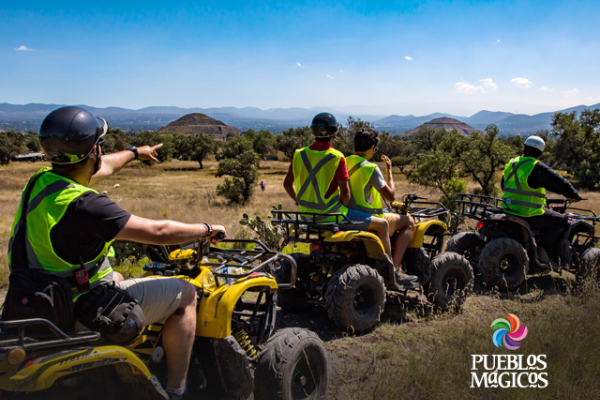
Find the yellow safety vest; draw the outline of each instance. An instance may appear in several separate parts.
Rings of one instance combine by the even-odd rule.
[[[510,209],[509,211],[503,204],[500,208],[505,208],[507,213],[525,217],[543,215],[546,202],[546,190],[543,188],[534,189],[528,186],[527,180],[538,161],[532,157],[525,157],[521,156],[515,158],[508,163],[505,167],[503,175],[504,181],[503,192],[503,198]]]
[[[75,270],[81,268],[81,264],[72,264],[59,257],[53,249],[51,238],[51,230],[61,220],[70,204],[83,194],[89,192],[97,193],[96,191],[79,184],[72,180],[56,174],[48,167],[44,167],[33,176],[41,175],[33,187],[29,201],[26,208],[27,216],[27,222],[25,227],[21,227],[19,223],[23,211],[20,205],[14,220],[9,242],[8,265],[12,269],[12,249],[15,237],[19,229],[26,229],[26,248],[28,267],[39,272],[67,278],[72,277]],[[100,254],[91,260],[83,260],[85,268],[89,271],[96,269],[100,263],[100,268],[94,275],[89,277],[91,286],[94,287],[96,282],[107,276],[113,271],[107,256],[112,249],[110,240],[105,245]],[[76,291],[74,298],[81,294]]]
[[[377,168],[377,165],[368,161],[364,158],[357,155],[352,155],[347,158],[347,166],[349,173],[349,183],[352,196],[350,201],[349,208],[364,212],[378,217],[383,218],[383,208],[380,192],[370,184],[371,177]]]
[[[294,182],[297,192],[296,198],[301,212],[314,213],[338,213],[347,214],[347,208],[341,203],[339,195],[339,188],[328,198],[324,197],[328,190],[333,180],[340,161],[343,157],[342,153],[332,148],[324,151],[311,150],[308,146],[304,148],[296,150],[293,159],[292,166],[294,177]],[[335,221],[335,218],[327,218],[319,219],[320,222],[328,222]]]

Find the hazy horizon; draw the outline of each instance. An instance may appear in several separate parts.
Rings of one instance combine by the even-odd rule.
[[[595,19],[600,9],[599,2],[519,1],[435,1],[303,2],[206,1],[199,5],[182,1],[165,2],[151,1],[106,2],[100,7],[73,1],[24,1],[1,4],[0,103],[24,104],[29,103],[85,104],[96,107],[114,106],[135,109],[151,106],[210,107],[304,108],[327,107],[347,113],[381,115],[427,115],[437,112],[469,117],[481,110],[500,111],[530,115],[600,102],[600,82],[594,77],[600,61],[600,37]]]

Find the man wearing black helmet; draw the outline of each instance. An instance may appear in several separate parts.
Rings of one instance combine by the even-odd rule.
[[[168,220],[156,221],[135,216],[124,210],[104,195],[99,194],[88,186],[107,178],[135,159],[156,161],[156,151],[161,145],[132,148],[116,153],[102,156],[102,141],[108,129],[106,121],[79,107],[63,107],[52,112],[44,120],[40,128],[40,144],[53,167],[43,167],[28,181],[32,188],[26,207],[26,223],[23,228],[20,223],[22,208],[18,210],[11,234],[8,258],[10,269],[25,268],[44,274],[72,279],[75,271],[81,272],[82,264],[89,279],[88,289],[114,282],[139,302],[144,314],[146,324],[163,323],[162,339],[167,358],[168,374],[167,391],[172,398],[180,398],[185,391],[186,376],[196,327],[196,290],[189,283],[175,279],[146,278],[123,281],[119,274],[113,272],[107,257],[113,240],[126,240],[149,244],[172,245],[204,237],[215,243],[217,234],[225,231],[223,226],[206,224],[186,224]],[[81,287],[74,286],[74,299],[83,294]],[[18,233],[25,227],[25,233]]]
[[[380,239],[391,264],[391,247],[388,224],[385,219],[376,217],[361,211],[347,208],[351,198],[348,172],[343,154],[332,147],[332,142],[338,130],[338,125],[334,116],[329,113],[321,113],[314,117],[311,124],[311,130],[316,140],[311,146],[301,149],[297,149],[284,182],[284,187],[289,196],[297,203],[301,211],[311,213],[341,213],[347,216],[349,220],[356,222],[352,229],[368,230],[375,233]],[[399,275],[397,279],[401,284],[404,279],[410,279]],[[323,217],[321,221],[328,222],[329,218]]]

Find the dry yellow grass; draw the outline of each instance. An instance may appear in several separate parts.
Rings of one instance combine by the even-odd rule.
[[[308,315],[293,317],[290,323],[316,330],[326,342],[332,375],[328,399],[367,399],[518,398],[600,398],[600,341],[600,296],[594,284],[585,294],[571,295],[571,285],[555,275],[532,279],[531,286],[542,287],[519,299],[506,300],[496,296],[474,296],[469,298],[461,314],[432,314],[419,305],[408,305],[389,300],[381,323],[370,333],[358,337],[341,333],[332,327],[324,310],[316,309]],[[243,213],[266,216],[273,205],[281,204],[288,209],[296,208],[281,186],[288,167],[286,162],[262,162],[260,179],[268,184],[265,192],[258,190],[255,197],[243,207],[226,205],[215,193],[215,188],[223,179],[215,177],[217,162],[205,162],[206,170],[197,170],[197,163],[176,161],[147,168],[139,168],[134,164],[93,188],[99,191],[107,190],[109,196],[123,208],[140,216],[159,219],[167,218],[187,222],[211,222],[225,225],[230,235],[234,236],[240,227],[238,221]],[[495,348],[491,341],[490,322],[511,312],[516,313],[531,331],[518,354],[547,354],[550,387],[546,389],[470,389],[470,355],[475,354],[507,354],[507,350]],[[31,174],[45,164],[13,164],[0,168],[0,285],[6,285],[6,252],[11,226],[23,186]],[[435,199],[440,196],[434,191],[408,185],[402,175],[394,174],[398,194],[412,192]],[[600,212],[600,194],[583,192],[583,196],[591,200],[581,204]],[[289,317],[284,314],[279,320],[284,324]]]
[[[173,161],[144,168],[132,163],[117,174],[93,187],[98,192],[107,191],[110,198],[126,210],[140,216],[153,219],[170,219],[186,222],[206,222],[225,225],[230,237],[234,236],[240,227],[239,222],[243,213],[253,215],[268,216],[272,206],[281,204],[288,209],[295,209],[295,205],[285,192],[282,185],[289,162],[262,161],[259,180],[264,180],[267,186],[264,192],[257,188],[255,196],[246,205],[227,205],[223,198],[216,196],[215,189],[224,179],[215,177],[218,163],[213,161],[204,162],[205,170],[199,170],[196,162]],[[0,285],[6,285],[7,263],[7,248],[11,227],[18,205],[22,189],[31,175],[40,168],[49,164],[41,163],[14,163],[0,168]],[[409,188],[402,174],[395,174],[396,183],[399,187],[398,193],[406,192]],[[437,198],[439,195],[418,187],[410,187],[411,191]],[[120,187],[114,188],[117,183]]]

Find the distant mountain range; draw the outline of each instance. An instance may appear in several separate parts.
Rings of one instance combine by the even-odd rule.
[[[309,125],[313,116],[319,112],[332,112],[340,122],[344,123],[350,115],[325,107],[303,108],[275,108],[264,110],[254,107],[238,108],[232,107],[204,108],[185,108],[162,106],[147,107],[137,110],[115,107],[99,108],[83,105],[81,106],[95,114],[106,118],[112,127],[128,131],[157,130],[186,114],[195,113],[202,113],[219,120],[242,131],[249,129],[267,129],[276,133],[288,128]],[[532,115],[516,114],[483,110],[469,117],[438,113],[424,116],[374,115],[352,115],[352,117],[375,123],[379,130],[394,133],[405,132],[433,119],[446,117],[456,119],[478,129],[483,129],[490,124],[497,124],[502,134],[524,134],[543,129],[550,129],[551,118],[554,112]],[[56,104],[35,104],[16,105],[0,102],[0,130],[37,131],[42,120],[49,112],[61,106]],[[558,111],[567,112],[600,108],[600,103],[591,106],[582,105]]]

